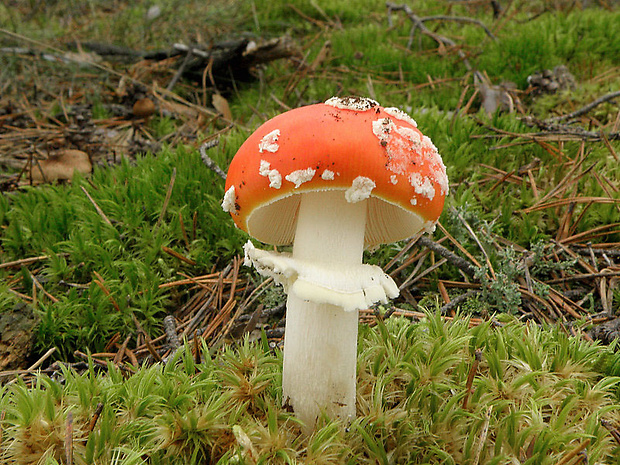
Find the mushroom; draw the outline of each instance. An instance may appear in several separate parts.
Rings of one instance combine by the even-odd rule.
[[[147,120],[151,115],[155,113],[156,108],[152,100],[147,97],[137,99],[132,108],[133,115],[137,118],[141,118]]]
[[[312,432],[320,413],[349,422],[355,415],[358,310],[398,296],[399,291],[394,281],[377,266],[362,264],[363,248],[405,239],[424,232],[433,232],[449,188],[445,167],[433,143],[417,129],[415,121],[397,108],[383,108],[374,100],[356,97],[333,98],[324,103],[301,107],[276,116],[259,127],[241,146],[230,164],[222,206],[232,217],[236,225],[261,242],[277,245],[293,245],[291,254],[256,249],[250,240],[245,246],[245,265],[253,265],[260,274],[274,278],[288,293],[284,348],[283,377],[283,401],[305,425],[306,432]]]
[[[36,162],[32,167],[30,174],[31,181],[35,184],[46,182],[65,181],[71,179],[76,171],[84,175],[89,175],[92,171],[92,164],[88,155],[83,151],[71,149],[67,149],[57,154],[49,156],[49,158]]]

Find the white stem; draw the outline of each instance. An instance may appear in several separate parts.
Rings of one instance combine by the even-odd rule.
[[[297,417],[305,423],[307,432],[312,431],[321,412],[325,412],[329,417],[350,420],[355,417],[356,376],[358,311],[345,312],[341,307],[329,304],[320,304],[302,300],[292,292],[288,298],[284,347],[283,392],[284,402],[292,407]],[[366,216],[366,200],[351,204],[345,200],[344,191],[326,191],[303,194],[300,207],[293,251],[293,258],[325,263],[361,264],[364,245],[364,235]]]

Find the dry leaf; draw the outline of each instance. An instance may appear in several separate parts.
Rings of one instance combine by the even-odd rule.
[[[212,99],[212,104],[215,109],[228,121],[232,121],[232,114],[229,105],[227,101],[224,97],[219,94],[213,94]]]
[[[78,150],[65,150],[57,154],[51,156],[47,159],[34,162],[30,171],[32,183],[52,182],[62,180],[68,180],[72,178],[75,171],[79,172],[86,175],[92,173],[92,165],[88,156],[85,152]]]

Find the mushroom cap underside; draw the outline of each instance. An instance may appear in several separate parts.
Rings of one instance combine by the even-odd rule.
[[[423,230],[432,229],[442,210],[448,185],[445,167],[433,143],[415,127],[415,122],[405,114],[395,109],[385,109],[369,99],[359,99],[364,105],[349,105],[347,99],[331,99],[326,103],[301,107],[276,116],[259,127],[242,145],[232,161],[228,171],[223,208],[230,212],[237,225],[262,242],[283,245],[293,242],[301,193],[328,190],[342,190],[349,203],[367,199],[368,213],[365,240],[367,246],[391,242],[413,236]]]

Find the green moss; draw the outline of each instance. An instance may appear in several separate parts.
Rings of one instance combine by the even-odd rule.
[[[24,457],[62,463],[68,412],[73,412],[75,462],[96,463],[473,463],[479,452],[479,463],[557,463],[575,446],[589,438],[588,460],[599,463],[618,463],[618,448],[599,420],[608,419],[617,428],[619,361],[615,346],[605,348],[567,337],[560,329],[520,325],[501,313],[492,321],[470,329],[466,320],[446,325],[434,314],[418,325],[397,319],[375,328],[361,327],[358,379],[359,418],[350,426],[323,419],[315,435],[302,438],[296,419],[280,407],[281,353],[259,344],[228,347],[197,365],[187,349],[167,365],[146,366],[131,375],[113,367],[101,374],[92,366],[84,373],[62,372],[63,384],[40,375],[31,387],[20,381],[1,389],[0,411],[6,412],[2,428],[2,460]],[[119,2],[112,12],[104,1],[59,1],[0,8],[1,26],[57,47],[66,40],[93,40],[144,50],[169,47],[175,42],[208,44],[241,35],[266,38],[292,34],[309,64],[329,40],[332,53],[314,71],[294,60],[283,60],[263,66],[258,81],[238,84],[227,96],[237,126],[220,137],[220,145],[208,154],[224,168],[250,132],[283,109],[278,99],[291,107],[321,101],[333,95],[374,95],[383,104],[400,107],[411,113],[442,154],[452,185],[441,222],[463,247],[484,264],[480,248],[450,211],[459,211],[476,231],[500,280],[483,278],[483,293],[463,307],[464,312],[515,310],[521,254],[501,254],[491,240],[494,235],[541,254],[536,243],[556,236],[563,210],[524,211],[557,186],[583,152],[588,155],[585,164],[612,181],[620,177],[620,166],[601,142],[565,142],[561,154],[508,134],[532,132],[516,115],[475,113],[481,101],[474,99],[468,115],[453,112],[474,94],[473,79],[455,49],[440,52],[435,41],[418,33],[407,51],[411,23],[402,13],[394,12],[390,29],[383,0],[161,1],[162,15],[148,20],[149,2]],[[72,185],[26,188],[0,196],[1,258],[3,262],[44,254],[50,257],[25,270],[1,269],[0,312],[18,302],[11,291],[32,292],[30,269],[59,302],[38,299],[38,350],[58,347],[57,358],[71,359],[74,350],[102,351],[112,334],[132,332],[134,315],[153,337],[162,333],[161,319],[184,298],[158,287],[181,272],[197,274],[221,267],[240,252],[246,237],[220,208],[224,182],[204,167],[196,150],[178,146],[95,172],[90,180],[76,179]],[[487,73],[493,84],[512,80],[523,92],[531,73],[565,63],[579,84],[569,92],[523,100],[527,111],[541,118],[567,112],[617,88],[619,12],[596,8],[569,12],[556,10],[537,16],[547,2],[531,2],[521,11],[509,10],[497,29],[489,9],[423,0],[411,5],[420,16],[451,13],[479,18],[497,32],[494,42],[476,25],[448,22],[428,22],[429,28],[454,40],[474,67]],[[11,90],[51,74],[73,83],[78,67],[7,55],[0,74]],[[618,205],[600,204],[584,212],[575,233],[617,221]],[[540,195],[536,199],[530,181],[497,183],[497,171],[515,172],[537,158],[541,162],[532,173]],[[447,264],[430,275],[431,287],[419,290],[424,304],[437,302],[433,279],[462,279],[457,269]],[[607,196],[595,176],[585,176],[572,186],[581,196]],[[384,266],[404,245],[397,244],[366,252],[367,261]],[[155,115],[147,125],[155,137],[164,137],[177,129],[173,120]],[[483,351],[467,408],[463,408],[465,386],[476,348]],[[96,117],[106,117],[104,91],[86,96]],[[617,109],[612,103],[599,107],[594,114],[603,125],[615,121]],[[162,252],[164,245],[197,262],[193,268]],[[94,431],[86,431],[99,402],[104,406]],[[101,74],[102,90],[119,85],[113,76]],[[162,216],[163,203],[174,172],[176,176],[169,204]],[[532,276],[546,279],[553,270],[532,266]],[[86,189],[112,224],[100,215],[82,189]],[[593,312],[597,303],[593,295],[581,306]],[[281,300],[281,293],[267,292],[265,303]],[[93,281],[97,272],[110,296]],[[618,232],[602,240],[620,241]],[[578,203],[573,218],[585,210]],[[615,290],[613,303],[620,301],[620,291]],[[480,442],[488,425],[487,441]]]
[[[56,303],[40,303],[41,320],[38,343],[41,348],[58,347],[63,358],[70,356],[74,349],[100,351],[112,334],[133,326],[131,314],[135,315],[150,332],[157,333],[161,318],[170,304],[170,291],[160,290],[159,285],[174,278],[180,270],[190,267],[162,251],[162,247],[170,247],[197,263],[191,270],[196,273],[207,270],[218,261],[226,262],[239,251],[245,238],[221,209],[220,200],[223,194],[223,182],[203,165],[197,151],[164,149],[157,157],[149,155],[139,159],[135,166],[124,160],[119,167],[94,172],[91,183],[76,179],[71,186],[50,186],[27,189],[2,200],[0,207],[4,230],[1,240],[5,261],[44,254],[52,256],[44,262],[39,275],[46,276],[46,289],[61,300]],[[96,272],[104,279],[106,288],[120,308],[120,314],[108,297],[93,281]],[[173,170],[177,170],[175,182],[165,216],[161,214]],[[82,189],[86,190],[105,214],[111,225],[99,214]],[[86,290],[78,292],[62,283],[88,285]],[[181,219],[189,236],[186,244],[181,225]],[[197,228],[193,232],[194,214]]]
[[[261,345],[244,342],[236,348],[226,348],[198,364],[187,346],[166,364],[144,367],[128,377],[110,364],[106,374],[98,373],[92,365],[82,374],[63,369],[63,384],[40,375],[31,388],[19,381],[1,392],[0,407],[6,413],[2,428],[3,460],[28,457],[33,462],[46,455],[62,461],[67,414],[73,414],[73,441],[75,462],[108,463],[114,459],[126,461],[141,455],[140,463],[358,463],[469,463],[478,453],[482,463],[509,463],[527,454],[533,463],[556,463],[578,444],[589,439],[588,458],[601,464],[618,460],[618,449],[601,420],[618,424],[618,377],[602,375],[620,364],[617,353],[553,329],[522,325],[505,318],[501,328],[488,323],[471,328],[466,318],[449,325],[431,313],[418,324],[395,318],[374,328],[361,327],[358,367],[358,418],[349,426],[323,418],[315,434],[304,438],[294,417],[281,408],[281,354]],[[476,349],[483,354],[468,395],[467,382]],[[100,404],[102,412],[92,432],[87,427]],[[480,443],[487,427],[486,442]]]

